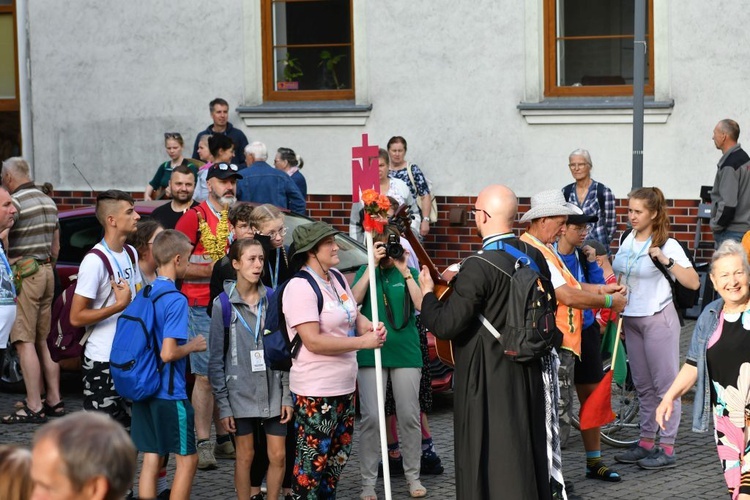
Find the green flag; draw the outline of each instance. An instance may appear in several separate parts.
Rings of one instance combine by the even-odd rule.
[[[627,362],[626,355],[623,344],[618,338],[617,323],[610,320],[607,325],[605,331],[602,341],[601,349],[605,359],[608,355],[611,359],[613,349],[617,348],[616,364],[613,368],[613,381],[621,386],[625,381],[627,373]]]

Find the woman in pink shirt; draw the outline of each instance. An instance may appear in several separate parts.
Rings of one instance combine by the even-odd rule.
[[[316,284],[322,297],[322,309],[319,308],[318,294],[305,277],[293,277],[284,290],[283,309],[290,340],[298,334],[302,342],[290,372],[290,386],[295,405],[297,445],[294,472],[293,492],[303,498],[334,498],[338,479],[349,457],[351,449],[355,413],[354,396],[357,372],[356,350],[380,348],[385,341],[386,332],[382,322],[373,329],[373,324],[359,313],[350,288],[340,273],[332,268],[340,262],[335,236],[339,232],[324,222],[315,222],[296,227],[293,237],[295,251],[292,256],[292,267],[309,274]]]

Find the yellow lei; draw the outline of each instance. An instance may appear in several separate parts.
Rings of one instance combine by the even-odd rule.
[[[200,241],[205,250],[206,254],[215,262],[221,259],[226,253],[226,246],[230,233],[228,219],[228,211],[225,207],[220,213],[220,217],[216,229],[216,234],[214,235],[205,219],[199,214],[199,221]]]

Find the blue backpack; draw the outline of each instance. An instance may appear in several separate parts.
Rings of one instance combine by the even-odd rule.
[[[147,285],[126,308],[117,320],[116,330],[110,357],[110,370],[116,391],[121,397],[134,401],[144,401],[157,393],[161,385],[160,373],[164,366],[159,352],[155,329],[155,303],[161,298],[171,293],[180,293],[175,289],[169,289],[155,296],[151,296],[152,286]],[[174,366],[170,364],[171,368],[169,393],[173,392],[172,381]]]
[[[298,333],[290,341],[287,331],[282,302],[283,293],[287,285],[291,280],[291,278],[273,290],[269,290],[268,297],[268,303],[263,331],[263,344],[265,365],[273,370],[284,371],[289,371],[302,343]],[[219,296],[221,302],[224,327],[224,354],[225,358],[229,343],[229,334],[231,319],[231,307],[228,296],[223,291]],[[293,277],[306,279],[316,294],[319,315],[322,311],[323,307],[323,296],[316,279],[308,271],[300,270]],[[346,282],[344,276],[334,269],[330,269],[328,273],[334,276],[342,288],[346,289]]]

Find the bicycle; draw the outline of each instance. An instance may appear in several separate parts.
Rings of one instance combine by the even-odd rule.
[[[611,423],[601,427],[601,439],[604,443],[616,447],[629,447],[638,442],[640,436],[639,411],[639,403],[631,375],[629,363],[627,363],[627,373],[624,383],[619,384],[612,380],[612,392],[611,403],[615,418]],[[572,425],[580,430],[579,416],[580,406],[578,398],[574,396],[571,412]],[[602,372],[606,374],[611,368],[611,359],[605,359]]]

